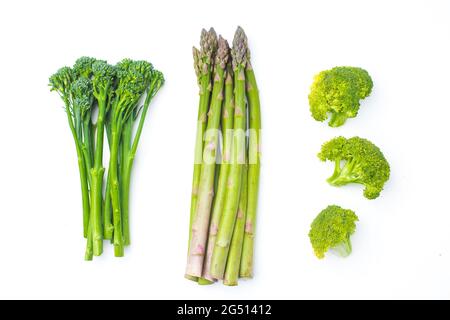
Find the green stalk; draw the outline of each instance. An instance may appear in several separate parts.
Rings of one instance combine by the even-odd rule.
[[[105,197],[103,209],[104,229],[104,239],[107,240],[112,240],[113,238],[113,234],[114,228],[112,222],[112,218],[111,213],[112,209],[111,202],[111,182],[110,173],[108,172],[106,184]]]
[[[91,116],[90,118],[91,113],[92,112],[88,111],[83,121],[83,147],[86,151],[85,150],[86,162],[86,166],[89,171],[92,167],[92,164],[94,160],[93,153],[94,155],[94,150],[92,141],[93,141],[91,129],[92,128],[91,123]]]
[[[112,128],[112,142],[111,146],[110,167],[109,172],[111,180],[111,198],[113,213],[113,217],[114,233],[113,238],[115,257],[124,257],[123,237],[122,224],[122,219],[120,199],[120,187],[118,173],[119,150],[119,146],[121,135],[121,127],[122,127],[120,119],[113,119]]]
[[[85,238],[89,237],[88,236],[88,232],[90,213],[90,208],[89,193],[87,173],[86,166],[83,153],[81,149],[80,143],[77,137],[77,134],[74,125],[72,116],[70,110],[70,104],[68,98],[64,98],[66,108],[66,112],[68,119],[69,126],[74,139],[77,154],[79,170],[81,187],[82,196],[83,218],[83,233]]]
[[[92,206],[92,218],[93,246],[94,256],[98,256],[102,254],[103,250],[103,223],[102,219],[103,189],[103,176],[105,170],[103,166],[103,153],[104,131],[104,125],[106,109],[106,99],[98,99],[98,112],[96,136],[96,146],[95,151],[94,166],[91,170],[92,182],[91,192]]]
[[[130,191],[131,173],[138,146],[146,117],[151,101],[164,83],[164,78],[160,72],[155,71],[152,81],[147,92],[139,122],[134,139],[132,137],[132,126],[134,119],[131,115],[125,126],[122,141],[123,146],[121,175],[122,181],[122,198],[124,245],[126,246],[130,245],[129,212],[129,199]]]
[[[111,214],[112,210],[111,205],[111,184],[110,171],[108,170],[106,185],[104,204],[103,209],[103,213],[104,239],[109,240],[113,240],[113,234],[114,228],[112,222],[112,218]],[[107,135],[107,139],[110,150],[111,150],[112,137],[111,130],[111,126],[110,117],[111,113],[109,112],[105,127]]]
[[[225,202],[230,161],[233,133],[234,113],[233,72],[229,63],[227,69],[227,74],[225,84],[225,97],[221,121],[223,142],[222,161],[220,165],[220,174],[218,180],[217,192],[215,196],[209,229],[208,244],[206,254],[206,259],[203,272],[203,278],[212,281],[214,280],[210,273],[212,255],[216,239],[219,224],[222,214]]]
[[[87,235],[87,241],[85,255],[85,261],[92,261],[93,259],[93,245],[92,228],[92,224],[90,223],[88,228]]]
[[[245,226],[245,233],[244,237],[240,271],[240,276],[246,278],[251,278],[253,275],[253,269],[254,241],[256,221],[258,200],[260,169],[261,147],[261,117],[259,93],[254,72],[250,62],[249,55],[246,70],[246,77],[247,81],[246,85],[249,110],[249,158],[248,181],[248,195],[247,214]]]
[[[239,27],[234,36],[232,53],[235,85],[235,100],[233,146],[231,155],[232,162],[230,165],[226,196],[223,213],[220,222],[212,257],[211,270],[211,276],[216,279],[223,279],[229,250],[237,213],[242,179],[242,171],[246,156],[245,140],[246,120],[245,79],[245,72],[247,44],[247,40],[243,30]]]
[[[228,60],[229,52],[228,42],[219,36],[217,56],[216,54],[214,82],[211,100],[211,105],[208,114],[208,121],[203,155],[204,159],[201,169],[196,212],[191,230],[192,236],[189,248],[189,252],[186,270],[187,276],[201,277],[202,273],[206,249],[210,217],[214,191],[214,182],[218,145],[218,141],[222,104],[224,97],[223,93],[225,69]]]
[[[228,257],[226,267],[223,283],[228,286],[234,286],[238,285],[238,281],[240,269],[240,265],[243,245],[244,233],[246,217],[248,196],[248,172],[248,168],[245,164],[243,171],[242,185],[237,216],[232,238]]]
[[[196,215],[201,168],[203,160],[203,149],[204,145],[203,140],[207,124],[207,114],[209,106],[212,87],[211,82],[212,67],[213,59],[217,49],[217,37],[215,31],[211,28],[208,32],[203,29],[201,35],[200,44],[201,50],[193,48],[194,67],[199,85],[199,102],[197,128],[195,148],[195,154],[191,198],[188,250],[189,251],[192,235],[192,226],[195,219]],[[190,280],[197,281],[197,277],[190,276],[186,274],[185,277]]]
[[[131,115],[125,123],[122,134],[122,143],[121,166],[120,170],[121,174],[120,178],[121,188],[121,198],[123,226],[124,244],[127,247],[130,243],[129,218],[128,210],[129,212],[129,199],[130,177],[131,169],[130,156],[133,122],[133,118]]]
[[[216,190],[218,186],[219,178],[221,170],[221,164],[217,163],[216,163],[215,175],[214,182],[214,190]],[[214,280],[209,280],[202,276],[203,277],[198,278],[198,284],[201,285],[210,285],[214,283]],[[206,265],[206,261],[205,261],[203,269],[203,272],[205,272]],[[213,208],[214,206],[216,201],[216,197],[214,197],[213,204]],[[219,146],[220,148],[220,143]]]

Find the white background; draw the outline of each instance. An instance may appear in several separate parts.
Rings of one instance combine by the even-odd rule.
[[[200,1],[42,1],[2,1],[0,5],[0,88],[1,96],[0,153],[0,298],[210,298],[214,299],[263,298],[450,298],[450,169],[449,95],[450,89],[450,1]],[[212,26],[230,41],[238,24],[247,32],[262,99],[264,147],[257,241],[255,278],[230,289],[220,284],[202,287],[184,279],[192,169],[198,99],[195,74],[192,66],[191,47],[198,44],[201,27]],[[132,244],[124,259],[115,259],[109,244],[103,256],[90,263],[83,261],[85,244],[81,234],[81,199],[75,150],[59,97],[47,89],[48,77],[60,67],[72,63],[81,55],[99,57],[114,63],[125,57],[148,60],[164,72],[167,82],[151,106],[138,152],[132,183]],[[333,165],[320,162],[316,157],[322,143],[337,135],[359,135],[370,139],[383,150],[391,165],[392,175],[381,197],[373,201],[365,200],[359,186],[332,188],[324,181],[332,173]],[[313,75],[317,72],[337,65],[352,65],[366,68],[375,80],[373,93],[362,105],[359,116],[336,130],[310,118],[307,96]],[[353,253],[347,260],[330,255],[324,260],[315,259],[307,235],[311,221],[320,210],[333,203],[355,210],[361,219],[353,239]]]

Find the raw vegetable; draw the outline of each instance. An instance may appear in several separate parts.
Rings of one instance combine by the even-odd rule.
[[[214,71],[213,88],[210,108],[208,114],[208,120],[207,129],[205,133],[205,140],[203,156],[203,162],[201,166],[196,212],[192,225],[191,237],[186,273],[188,276],[201,277],[206,250],[210,216],[214,192],[214,182],[217,154],[222,103],[224,98],[223,93],[226,65],[228,61],[229,51],[228,43],[223,38],[219,37],[217,54],[215,58]]]
[[[225,201],[223,210],[219,225],[215,246],[213,252],[210,272],[213,278],[218,279],[223,279],[232,236],[237,214],[242,181],[242,169],[247,157],[245,145],[246,125],[246,118],[247,112],[246,105],[245,82],[245,69],[247,58],[247,39],[242,29],[238,27],[233,42],[233,47],[231,52],[234,76],[235,90],[234,129],[233,144],[231,155],[231,163],[230,167]]]
[[[250,51],[247,50],[246,80],[247,84],[246,86],[249,109],[249,136],[248,195],[247,213],[246,217],[245,230],[242,253],[240,276],[244,278],[249,278],[253,277],[254,245],[254,239],[255,235],[259,185],[260,169],[261,147],[261,116],[259,92],[254,71],[251,64]]]
[[[213,282],[214,279],[210,273],[212,255],[216,239],[219,224],[225,202],[231,156],[231,152],[233,136],[234,112],[234,95],[233,74],[231,66],[231,62],[229,62],[227,66],[227,73],[225,83],[225,98],[222,113],[221,125],[223,141],[222,162],[220,165],[220,173],[218,183],[217,191],[214,199],[214,203],[210,221],[207,249],[203,273],[203,278]]]
[[[77,152],[82,192],[83,214],[83,232],[87,240],[85,259],[89,260],[103,253],[103,239],[114,239],[115,251],[116,256],[123,256],[123,246],[129,244],[128,213],[128,206],[131,170],[149,104],[164,82],[163,76],[149,62],[126,59],[115,66],[110,65],[105,61],[89,57],[82,57],[75,62],[73,68],[64,67],[49,78],[51,91],[57,91],[64,102],[65,109]],[[111,154],[107,179],[106,196],[103,195],[104,185],[103,148],[105,129],[107,133]],[[133,138],[133,123],[139,119],[139,124]],[[145,101],[141,109],[139,102],[145,95]]]
[[[214,29],[210,27],[210,31],[202,30],[200,40],[200,50],[194,47],[193,48],[194,67],[199,88],[199,102],[197,122],[197,128],[194,165],[191,198],[189,233],[189,244],[190,246],[192,235],[192,225],[195,219],[197,206],[198,193],[203,155],[203,139],[205,134],[207,123],[207,113],[209,109],[209,104],[212,87],[211,78],[215,56],[217,49],[217,36]],[[190,280],[197,281],[197,277],[186,274],[185,277]],[[188,248],[188,256],[189,254],[189,246]]]
[[[318,155],[319,159],[323,161],[329,160],[335,162],[335,167],[333,175],[326,180],[333,186],[342,186],[351,183],[358,183],[365,186],[364,192],[364,196],[369,199],[374,199],[378,197],[390,175],[390,166],[380,149],[369,140],[358,137],[353,137],[349,139],[342,137],[336,137],[322,145],[321,151]]]
[[[373,85],[372,79],[366,70],[355,67],[335,67],[330,70],[326,70],[321,72],[314,77],[314,81],[311,87],[311,91],[309,97],[310,110],[313,118],[318,121],[324,121],[331,115],[329,126],[334,127],[342,126],[348,118],[353,118],[357,116],[360,105],[360,100],[365,98],[370,95]]]
[[[201,154],[200,164],[196,161],[194,168],[194,178],[191,208],[189,252],[185,277],[191,280],[197,281],[200,285],[210,284],[222,278],[225,285],[237,285],[239,276],[248,276],[252,274],[254,237],[260,164],[260,134],[261,122],[259,98],[255,77],[249,60],[250,56],[247,43],[247,38],[242,28],[238,27],[233,42],[231,53],[232,61],[223,58],[222,52],[228,52],[227,42],[220,37],[218,50],[214,52],[211,45],[215,35],[202,30],[202,50],[194,49],[194,63],[200,86],[200,106],[195,155]],[[201,96],[208,89],[208,71],[212,70],[207,62],[215,60],[212,95],[209,100]],[[223,141],[221,157],[218,157],[219,146],[217,136],[221,132]],[[202,122],[206,113],[204,103],[208,111],[207,124]],[[218,168],[212,164],[216,159],[221,161]],[[247,216],[247,204],[251,211],[250,217]],[[217,179],[214,185],[214,170]],[[221,116],[216,112],[222,108]],[[221,88],[220,94],[215,90]],[[242,262],[245,258],[244,269]],[[204,131],[204,124],[208,130]]]
[[[349,255],[352,251],[352,247],[350,237],[356,230],[356,226],[355,222],[359,219],[352,210],[347,210],[335,205],[331,205],[321,211],[311,224],[311,228],[309,234],[310,240],[316,256],[320,259],[324,258],[326,252],[331,249],[340,256],[345,257]]]

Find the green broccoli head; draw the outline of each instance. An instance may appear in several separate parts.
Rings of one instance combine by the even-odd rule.
[[[343,125],[347,119],[356,117],[360,106],[360,100],[365,98],[370,95],[373,85],[372,79],[366,70],[356,67],[336,67],[329,70],[322,71],[314,77],[314,81],[311,87],[311,91],[309,97],[310,110],[314,119],[318,121],[325,121],[331,113],[331,118],[328,124],[332,127],[338,127]]]
[[[116,69],[105,61],[101,60],[96,60],[92,65],[92,77],[93,91],[96,98],[100,100],[106,100],[114,84],[116,73]]]
[[[92,81],[84,77],[80,77],[72,83],[71,87],[73,100],[73,108],[80,110],[82,116],[83,116],[92,108],[94,98],[93,93]]]
[[[77,59],[73,67],[73,70],[76,77],[82,77],[89,78],[92,76],[93,72],[93,65],[97,60],[97,59],[90,57],[88,57],[84,56]]]
[[[323,161],[329,160],[335,162],[335,169],[333,175],[326,180],[333,186],[341,186],[350,183],[358,183],[365,186],[364,192],[364,196],[369,199],[374,199],[378,197],[390,175],[390,166],[380,149],[369,140],[358,137],[354,137],[347,139],[343,137],[337,137],[322,145],[321,151],[318,155],[319,159]]]
[[[52,91],[58,92],[63,99],[69,99],[71,91],[71,86],[74,79],[74,74],[72,69],[68,67],[61,68],[54,74],[49,78],[49,85]]]
[[[350,237],[356,230],[356,226],[355,222],[359,220],[355,213],[351,210],[344,209],[336,205],[331,205],[321,211],[311,224],[311,228],[309,233],[309,237],[316,256],[320,259],[324,258],[326,252],[331,249],[341,256],[346,257],[351,253],[352,249]]]
[[[126,98],[130,102],[130,106],[135,104],[145,92],[148,86],[153,68],[150,63],[143,61],[134,61],[130,59],[124,59],[116,65],[116,69],[118,81],[116,92],[116,96],[120,99]]]

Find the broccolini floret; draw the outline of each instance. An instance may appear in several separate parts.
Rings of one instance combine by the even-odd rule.
[[[329,70],[322,71],[314,77],[314,81],[312,85],[309,97],[310,110],[313,118],[318,121],[324,121],[331,115],[329,126],[334,127],[338,127],[343,125],[347,119],[356,117],[360,106],[360,100],[365,98],[370,95],[373,85],[372,79],[366,70],[356,67],[336,67]]]
[[[320,259],[324,258],[326,252],[331,249],[339,255],[346,258],[352,251],[352,247],[350,237],[356,230],[356,226],[355,222],[359,219],[352,210],[347,210],[335,205],[331,205],[321,211],[311,224],[311,228],[309,233],[309,237],[316,256]]]
[[[354,137],[347,139],[343,137],[337,137],[322,145],[321,151],[318,155],[319,159],[323,161],[329,160],[335,162],[335,169],[333,175],[326,180],[333,186],[340,186],[352,183],[358,183],[365,186],[364,192],[364,196],[369,199],[374,199],[378,197],[390,175],[390,166],[380,149],[369,140],[358,137]]]

